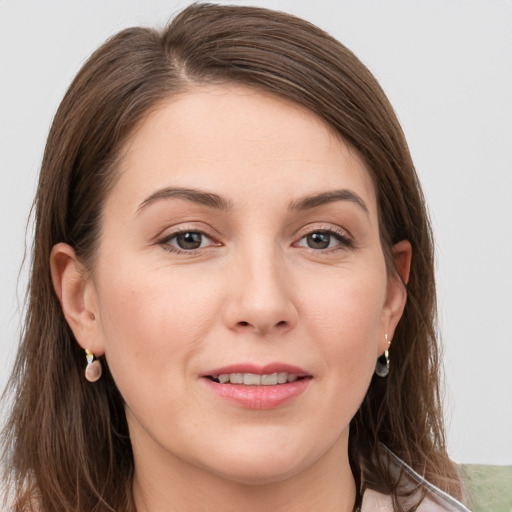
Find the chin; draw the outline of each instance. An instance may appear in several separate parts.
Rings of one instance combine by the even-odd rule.
[[[209,457],[210,461],[209,470],[224,479],[244,485],[265,485],[284,481],[303,471],[321,457],[322,453],[316,453],[316,446],[313,453],[308,452],[307,442],[284,443],[281,441],[277,443],[268,438],[262,443],[246,441],[235,446],[226,447],[221,454],[217,449],[213,457]]]
[[[282,462],[275,464],[275,458],[271,457],[264,461],[244,461],[227,471],[223,468],[216,468],[215,473],[223,479],[231,481],[239,484],[252,486],[267,485],[281,482],[293,477],[304,469],[303,461],[299,462],[294,462],[290,461],[287,463]]]

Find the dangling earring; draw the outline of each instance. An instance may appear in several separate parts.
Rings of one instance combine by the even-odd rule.
[[[389,348],[391,343],[388,339],[388,335],[386,332],[385,338],[388,343],[388,346],[385,351],[384,354],[377,359],[375,367],[375,372],[378,376],[383,378],[388,376],[389,372],[390,365],[389,352]]]
[[[94,354],[87,349],[85,351],[86,354],[87,364],[85,371],[85,378],[90,382],[95,382],[101,378],[102,372],[102,368],[101,364],[99,360],[94,360]]]

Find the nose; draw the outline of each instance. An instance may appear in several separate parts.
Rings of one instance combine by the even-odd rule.
[[[273,251],[265,251],[256,254],[240,256],[236,264],[230,267],[230,273],[227,285],[228,295],[225,311],[225,320],[228,327],[232,330],[239,332],[249,332],[261,335],[268,334],[282,334],[294,328],[298,319],[298,313],[293,298],[293,281],[284,261]]]

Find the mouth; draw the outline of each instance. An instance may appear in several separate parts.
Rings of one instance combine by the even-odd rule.
[[[304,370],[295,366],[279,363],[275,363],[264,366],[257,366],[249,364],[234,365],[217,369],[202,375],[206,388],[220,399],[225,400],[239,407],[250,409],[271,409],[283,406],[292,402],[305,392],[313,378],[311,374]]]
[[[207,375],[206,377],[214,382],[222,384],[231,384],[249,386],[270,386],[281,385],[295,382],[299,380],[312,377],[305,375],[300,375],[295,373],[281,372],[276,372],[269,374],[245,373],[235,372],[233,373],[224,373],[216,375]]]

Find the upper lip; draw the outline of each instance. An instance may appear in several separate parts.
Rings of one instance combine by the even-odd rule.
[[[257,365],[250,363],[246,363],[234,364],[217,368],[202,374],[203,377],[210,376],[216,376],[224,374],[239,373],[248,373],[260,375],[269,375],[282,372],[283,373],[294,374],[300,376],[310,376],[309,372],[297,366],[279,362],[274,362],[263,365]]]

